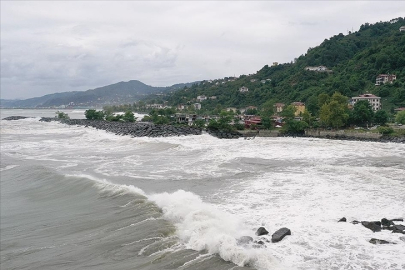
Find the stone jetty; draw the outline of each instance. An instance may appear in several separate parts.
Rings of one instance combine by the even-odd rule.
[[[113,133],[117,135],[137,137],[164,137],[177,136],[198,135],[202,135],[202,130],[198,128],[186,126],[160,125],[156,125],[152,123],[144,122],[113,122],[101,120],[73,119],[44,118],[41,118],[40,121],[46,122],[50,122],[55,121],[69,125],[91,127]]]

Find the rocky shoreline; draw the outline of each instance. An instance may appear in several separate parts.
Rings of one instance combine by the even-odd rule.
[[[400,137],[388,136],[382,136],[378,138],[374,138],[364,137],[357,136],[357,137],[353,136],[336,134],[337,135],[327,135],[323,137],[314,136],[308,135],[303,135],[300,137],[317,138],[327,139],[334,140],[344,140],[351,141],[372,142],[377,142],[390,143],[388,142],[395,143],[405,143],[405,138],[404,136]]]
[[[69,125],[73,125],[91,127],[113,133],[117,135],[128,135],[134,137],[165,137],[176,136],[199,135],[203,134],[203,129],[194,127],[179,125],[157,125],[147,122],[112,122],[101,120],[73,119],[61,119],[53,117],[42,117],[39,121],[46,122],[55,121]],[[210,135],[220,139],[237,139],[243,137],[246,139],[253,139],[256,137],[294,137],[317,138],[335,140],[345,140],[352,141],[394,143],[405,143],[405,136],[398,137],[382,135],[372,137],[360,134],[355,136],[336,133],[332,133],[324,135],[316,135],[315,133],[297,134],[266,133],[262,130],[253,132],[251,131],[240,132],[236,131],[209,130],[204,130]],[[28,118],[23,116],[12,116],[4,118],[2,120],[18,120]]]

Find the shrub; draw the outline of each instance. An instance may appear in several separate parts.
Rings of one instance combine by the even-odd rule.
[[[394,131],[395,130],[391,127],[380,126],[379,128],[378,126],[378,132],[384,135],[388,135],[393,133]]]

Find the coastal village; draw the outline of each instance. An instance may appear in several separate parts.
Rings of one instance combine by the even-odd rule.
[[[175,116],[177,123],[193,125],[196,120],[202,120],[207,123],[212,119],[218,119],[218,116],[208,115],[201,115],[197,113],[184,113],[190,108],[196,112],[202,109],[205,101],[218,99],[216,96],[211,96],[199,95],[194,99],[189,101],[188,103],[193,103],[190,105],[180,104],[175,108],[177,112]],[[243,124],[246,129],[258,129],[262,124],[262,117],[256,114],[259,109],[257,106],[252,105],[244,108],[227,107],[225,110],[234,114],[235,118],[233,124],[239,120],[238,124]],[[295,101],[290,104],[280,103],[275,103],[273,106],[273,110],[274,114],[270,117],[274,128],[281,128],[284,124],[282,113],[286,106],[290,105],[294,107],[295,120],[301,121],[306,108],[305,102]],[[368,101],[373,111],[376,112],[382,109],[381,97],[375,95],[370,93],[365,93],[350,98],[347,105],[349,109],[353,109],[354,105],[360,101]],[[391,84],[397,79],[395,74],[379,74],[375,80],[375,86],[377,87],[386,84]],[[316,72],[333,72],[325,66],[308,66],[304,70]],[[213,84],[215,85],[224,84],[230,81],[235,81],[236,77],[231,77],[226,79],[213,81],[213,80],[204,81],[203,84]],[[145,105],[147,109],[160,109],[173,108],[164,104],[154,104],[147,104]],[[248,93],[250,88],[243,86],[237,90],[241,93]],[[271,78],[264,80],[260,80],[259,83],[264,84],[270,82]],[[395,108],[395,112],[405,111],[405,107]],[[257,82],[257,79],[251,79],[250,82]],[[276,61],[273,65],[277,65]]]

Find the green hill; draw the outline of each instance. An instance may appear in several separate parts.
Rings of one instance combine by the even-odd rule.
[[[244,108],[251,105],[259,107],[276,102],[289,103],[296,101],[306,102],[308,108],[313,114],[317,114],[318,108],[318,94],[325,93],[330,95],[337,91],[348,97],[356,96],[363,93],[368,92],[382,97],[383,110],[392,111],[397,107],[405,107],[405,32],[400,32],[399,28],[405,25],[405,18],[398,18],[387,22],[380,22],[373,24],[365,23],[358,31],[345,35],[339,34],[325,40],[317,47],[308,49],[307,53],[296,58],[293,63],[286,63],[273,66],[265,66],[254,74],[250,75],[243,75],[236,79],[228,78],[211,81],[204,81],[173,93],[165,99],[169,105],[190,104],[197,102],[196,97],[202,95],[209,97],[217,97],[213,99],[208,99],[201,102],[203,112],[228,107]],[[375,81],[378,74],[395,74],[397,78],[394,83],[376,86]],[[304,69],[309,66],[326,66],[329,71],[323,72],[311,71]],[[242,93],[238,90],[243,86],[247,87],[250,91]]]

